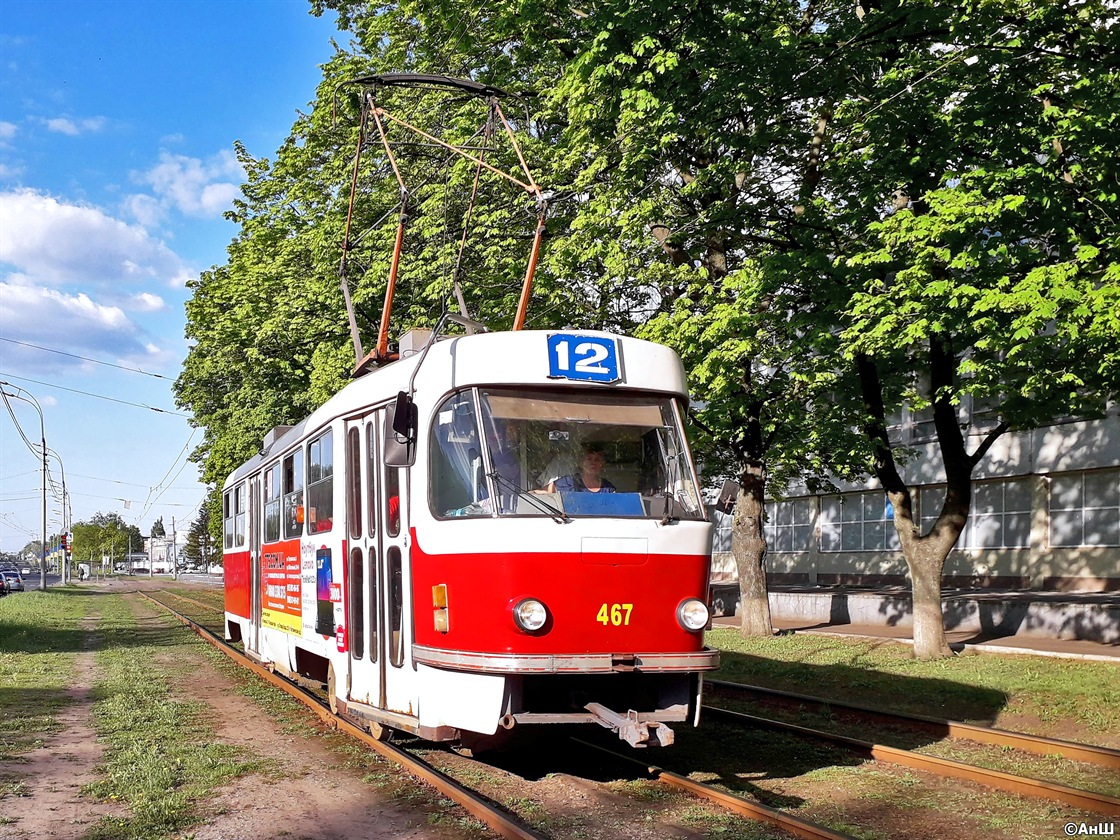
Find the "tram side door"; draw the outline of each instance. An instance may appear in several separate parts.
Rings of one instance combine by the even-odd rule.
[[[249,487],[249,515],[248,520],[250,551],[250,619],[249,638],[246,642],[247,649],[254,652],[259,652],[259,634],[262,610],[260,585],[262,548],[261,495],[261,481],[259,476],[251,479]]]
[[[411,662],[411,637],[412,631],[409,551],[408,544],[410,505],[407,469],[387,465],[383,456],[388,437],[395,434],[388,411],[378,411],[378,428],[382,450],[375,465],[379,475],[379,509],[383,526],[380,530],[380,563],[382,632],[380,636],[381,652],[380,656],[384,689],[384,709],[414,716],[418,708],[417,677]]]
[[[382,635],[381,596],[379,488],[379,451],[377,412],[346,422],[347,577],[349,582],[347,611],[349,627],[350,680],[347,695],[352,701],[380,708],[384,705],[384,667],[380,641]]]

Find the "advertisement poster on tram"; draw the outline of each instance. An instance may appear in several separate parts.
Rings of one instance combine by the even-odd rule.
[[[263,553],[261,581],[262,595],[262,625],[298,635],[302,632],[302,600],[301,563],[299,552],[299,541],[292,541],[279,544]]]

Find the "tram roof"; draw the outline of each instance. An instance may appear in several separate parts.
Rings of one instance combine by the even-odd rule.
[[[422,418],[445,393],[472,386],[500,385],[652,392],[688,399],[685,371],[677,353],[664,345],[606,332],[586,330],[559,331],[510,331],[439,337],[425,356],[418,352],[367,373],[344,387],[306,418],[275,437],[271,444],[239,467],[227,479],[225,487],[255,471],[262,464],[276,457],[300,440],[340,417],[351,417],[370,407],[379,407],[393,401],[400,391],[408,391],[415,372],[414,393]],[[619,380],[603,382],[549,377],[549,338],[564,336],[617,343]]]

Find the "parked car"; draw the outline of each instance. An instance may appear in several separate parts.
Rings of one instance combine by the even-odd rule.
[[[2,570],[0,575],[3,579],[4,587],[9,591],[24,591],[24,584],[19,572],[12,570]]]

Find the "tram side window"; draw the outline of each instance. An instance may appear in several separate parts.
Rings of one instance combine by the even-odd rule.
[[[350,612],[351,631],[350,648],[351,657],[357,659],[363,658],[364,651],[365,612],[364,589],[364,567],[362,550],[356,546],[350,549],[350,595],[351,599]]]
[[[311,442],[308,448],[308,529],[310,533],[317,533],[331,530],[333,522],[333,431],[328,431]]]
[[[375,492],[375,482],[380,466],[377,454],[378,450],[376,438],[376,423],[367,423],[367,483],[367,499],[370,537],[376,533],[379,516],[377,510],[377,496]]]
[[[282,468],[283,490],[284,538],[296,538],[301,536],[304,517],[303,478],[303,461],[302,450],[298,450],[284,458]]]
[[[223,495],[223,545],[225,549],[230,549],[234,547],[234,531],[232,495],[232,491],[226,491]]]
[[[237,547],[244,546],[246,542],[247,500],[246,485],[243,483],[234,490],[234,542]]]
[[[360,538],[362,531],[362,493],[360,447],[360,430],[355,427],[348,430],[346,441],[346,468],[345,481],[347,501],[347,516],[349,523],[349,538],[354,539]]]
[[[281,520],[280,509],[280,474],[279,465],[275,464],[264,472],[263,495],[264,526],[263,541],[268,542],[274,542],[280,539],[280,524]]]
[[[390,609],[389,634],[390,648],[389,655],[390,663],[395,667],[400,667],[403,663],[404,639],[403,616],[403,588],[401,552],[398,546],[392,546],[387,554],[390,593]]]
[[[454,517],[488,515],[484,502],[487,492],[480,450],[479,436],[472,392],[464,392],[452,396],[440,406],[431,436],[431,503],[434,513],[440,517]]]

